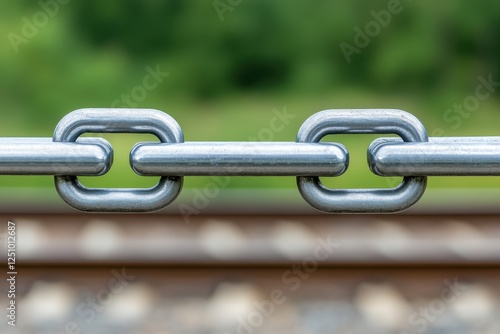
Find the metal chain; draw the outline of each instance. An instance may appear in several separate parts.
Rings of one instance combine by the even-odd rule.
[[[392,109],[345,109],[321,111],[308,118],[300,128],[295,142],[185,142],[180,126],[172,117],[158,110],[146,109],[82,109],[71,112],[59,122],[52,138],[0,138],[0,175],[55,175],[55,188],[63,200],[76,209],[93,212],[145,212],[159,210],[169,205],[180,194],[184,176],[297,176],[298,189],[305,200],[318,210],[333,213],[382,213],[402,211],[417,202],[425,191],[427,176],[476,175],[500,175],[500,137],[458,137],[428,138],[425,128],[417,118],[405,111]],[[342,144],[319,142],[327,134],[354,134],[358,133],[397,134],[401,138],[378,138],[368,148],[368,164],[372,172],[381,176],[404,176],[402,183],[391,189],[329,189],[320,182],[319,176],[339,176],[347,170],[349,159],[347,150]],[[149,189],[127,189],[87,188],[79,182],[77,176],[98,176],[110,171],[113,159],[113,149],[106,140],[99,138],[78,138],[85,132],[102,133],[149,133],[157,136],[161,143],[138,142],[130,152],[130,166],[139,175],[160,177],[158,184]]]

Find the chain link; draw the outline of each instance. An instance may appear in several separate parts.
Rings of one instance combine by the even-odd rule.
[[[500,137],[430,137],[429,142],[411,143],[404,143],[398,138],[381,138],[374,141],[370,146],[368,152],[368,163],[373,173],[382,176],[407,176],[411,175],[422,176],[495,176],[500,175]]]
[[[500,137],[456,137],[428,138],[425,128],[417,118],[405,111],[392,109],[346,109],[321,111],[308,118],[300,128],[295,142],[184,142],[183,132],[175,120],[161,111],[149,109],[80,109],[66,115],[58,124],[52,138],[0,138],[0,175],[54,175],[56,188],[62,199],[76,209],[94,212],[146,212],[162,209],[175,200],[182,188],[183,176],[201,175],[212,176],[296,176],[299,191],[306,201],[319,210],[332,213],[381,213],[402,211],[417,202],[425,191],[427,176],[470,175],[500,175]],[[320,182],[319,176],[338,176],[344,173],[349,163],[348,151],[342,144],[319,142],[327,134],[360,134],[364,133],[397,134],[400,138],[379,138],[372,142],[367,151],[369,169],[379,176],[404,176],[402,183],[394,188],[386,189],[329,189]],[[158,137],[161,143],[139,142],[130,152],[130,166],[139,175],[161,177],[157,185],[146,189],[125,189],[87,188],[78,181],[78,176],[98,176],[110,171],[113,159],[113,148],[102,138],[78,138],[85,132],[151,133]]]
[[[182,130],[174,119],[161,111],[149,109],[79,109],[65,116],[56,127],[53,137],[54,142],[69,142],[76,141],[81,134],[88,132],[99,133],[147,133],[154,134],[163,143],[169,142],[180,143],[184,141]],[[55,176],[55,187],[62,199],[70,205],[82,211],[101,212],[140,212],[155,211],[165,207],[177,197],[182,187],[183,177],[175,176],[162,176],[159,181],[154,187],[146,189],[126,189],[88,188],[82,185],[75,176]]]
[[[208,175],[219,176],[302,176],[306,175],[333,176],[341,175],[346,169],[348,157],[346,148],[340,144],[328,143],[317,144],[284,142],[190,142],[179,144],[139,143],[132,149],[130,159],[132,167],[137,174],[151,176],[165,175],[198,176]]]
[[[297,182],[300,193],[309,204],[321,211],[333,213],[369,213],[402,211],[417,202],[424,193],[426,186],[426,176],[405,176],[401,184],[394,188],[388,189],[351,189],[343,190],[326,188],[321,182],[318,176],[310,176],[308,177],[298,177]],[[342,109],[338,110],[327,110],[316,113],[307,119],[298,131],[297,142],[319,142],[325,135],[332,134],[394,133],[399,135],[405,142],[424,142],[428,140],[425,128],[416,117],[404,111],[391,109],[373,109],[369,110],[351,109]]]

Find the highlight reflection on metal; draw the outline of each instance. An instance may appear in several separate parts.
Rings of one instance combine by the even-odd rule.
[[[305,200],[318,210],[331,213],[384,213],[404,210],[418,201],[425,191],[427,175],[500,175],[500,137],[468,137],[428,138],[425,128],[417,118],[405,111],[393,109],[354,109],[324,110],[309,117],[300,128],[295,142],[184,142],[183,132],[176,120],[161,111],[149,109],[90,109],[77,110],[66,115],[57,125],[52,140],[45,138],[0,138],[0,174],[54,175],[56,189],[64,201],[78,210],[104,212],[142,212],[159,210],[170,204],[182,190],[183,176],[200,175],[223,176],[296,176],[299,191]],[[130,153],[130,165],[138,175],[161,177],[158,184],[148,189],[131,189],[85,188],[76,177],[80,175],[100,176],[110,169],[113,159],[113,149],[107,141],[97,138],[78,138],[85,132],[151,133],[158,137],[161,143],[145,142],[137,143]],[[320,182],[319,176],[338,176],[345,172],[349,163],[349,153],[341,143],[320,143],[321,138],[329,134],[363,134],[367,133],[396,134],[402,138],[380,138],[372,142],[367,151],[369,168],[376,174],[383,176],[404,176],[402,183],[393,189],[329,189]]]
[[[106,173],[110,168],[112,163],[113,153],[111,146],[106,140],[99,138],[79,138],[76,143],[69,143],[53,142],[51,138],[0,138],[0,174],[9,175],[101,175]]]
[[[318,176],[313,177],[298,177],[297,182],[299,190],[304,199],[314,207],[322,211],[334,213],[363,213],[394,212],[404,210],[418,201],[426,189],[426,177],[405,177],[400,185],[391,189],[355,189],[339,190],[326,188],[320,181]],[[297,142],[319,142],[324,135],[335,134],[386,133],[394,133],[399,135],[407,142],[424,142],[428,140],[425,128],[414,116],[401,110],[387,109],[360,110],[355,109],[345,109],[341,110],[327,110],[314,114],[306,120],[300,129],[297,138]]]
[[[213,175],[224,176],[228,175],[251,176],[292,176],[305,175],[338,176],[345,171],[347,163],[347,150],[340,144],[327,143],[315,144],[284,142],[269,142],[265,143],[255,142],[187,142],[180,144],[169,144],[141,143],[136,145],[131,153],[131,161],[134,171],[140,175]]]
[[[75,141],[82,133],[93,132],[151,133],[157,136],[161,142],[183,142],[183,134],[181,128],[175,120],[161,111],[149,109],[80,109],[65,116],[56,127],[53,138],[57,142]],[[177,197],[182,187],[183,178],[174,176],[163,176],[154,187],[147,189],[107,189],[101,188],[93,189],[83,186],[78,180],[76,176],[55,176],[55,186],[62,199],[72,206],[83,211],[92,211],[141,212],[158,210],[168,205]]]
[[[382,176],[406,176],[410,175],[433,176],[473,176],[500,175],[500,138],[496,137],[429,137],[429,142],[415,143],[404,143],[396,138],[383,138],[375,140],[370,146],[368,156],[370,168],[376,174]]]

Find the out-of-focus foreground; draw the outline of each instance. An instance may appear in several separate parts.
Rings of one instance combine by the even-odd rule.
[[[462,334],[471,333],[494,334],[500,330],[500,269],[500,228],[497,215],[418,215],[381,216],[247,215],[206,215],[195,217],[187,225],[182,216],[149,215],[143,216],[17,215],[19,267],[17,279],[18,327],[12,328],[3,321],[0,325],[2,333],[59,333],[69,329],[84,333],[263,333],[286,331],[290,333],[403,333]],[[0,303],[6,305],[6,296],[0,295]]]

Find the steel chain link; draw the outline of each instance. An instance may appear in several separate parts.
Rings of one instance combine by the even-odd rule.
[[[304,199],[318,210],[334,213],[381,213],[402,211],[417,202],[425,191],[427,176],[500,175],[500,137],[458,137],[428,138],[425,128],[417,118],[405,111],[392,109],[345,109],[321,111],[308,118],[300,128],[295,142],[184,142],[183,133],[178,123],[164,112],[150,109],[82,109],[71,112],[59,122],[52,138],[0,138],[0,175],[55,175],[55,188],[63,200],[76,209],[94,212],[145,212],[159,210],[169,205],[180,194],[184,176],[296,176],[299,190]],[[327,134],[359,134],[363,133],[396,134],[401,138],[378,138],[367,148],[368,164],[372,172],[381,176],[404,176],[402,183],[391,189],[329,189],[320,182],[319,177],[341,175],[346,171],[349,161],[348,151],[341,143],[319,142]],[[158,184],[148,189],[125,189],[87,188],[79,182],[77,176],[102,175],[110,170],[113,160],[113,149],[106,140],[99,138],[78,138],[85,132],[100,133],[153,133],[161,142],[139,142],[130,151],[130,166],[139,175],[160,177]]]

